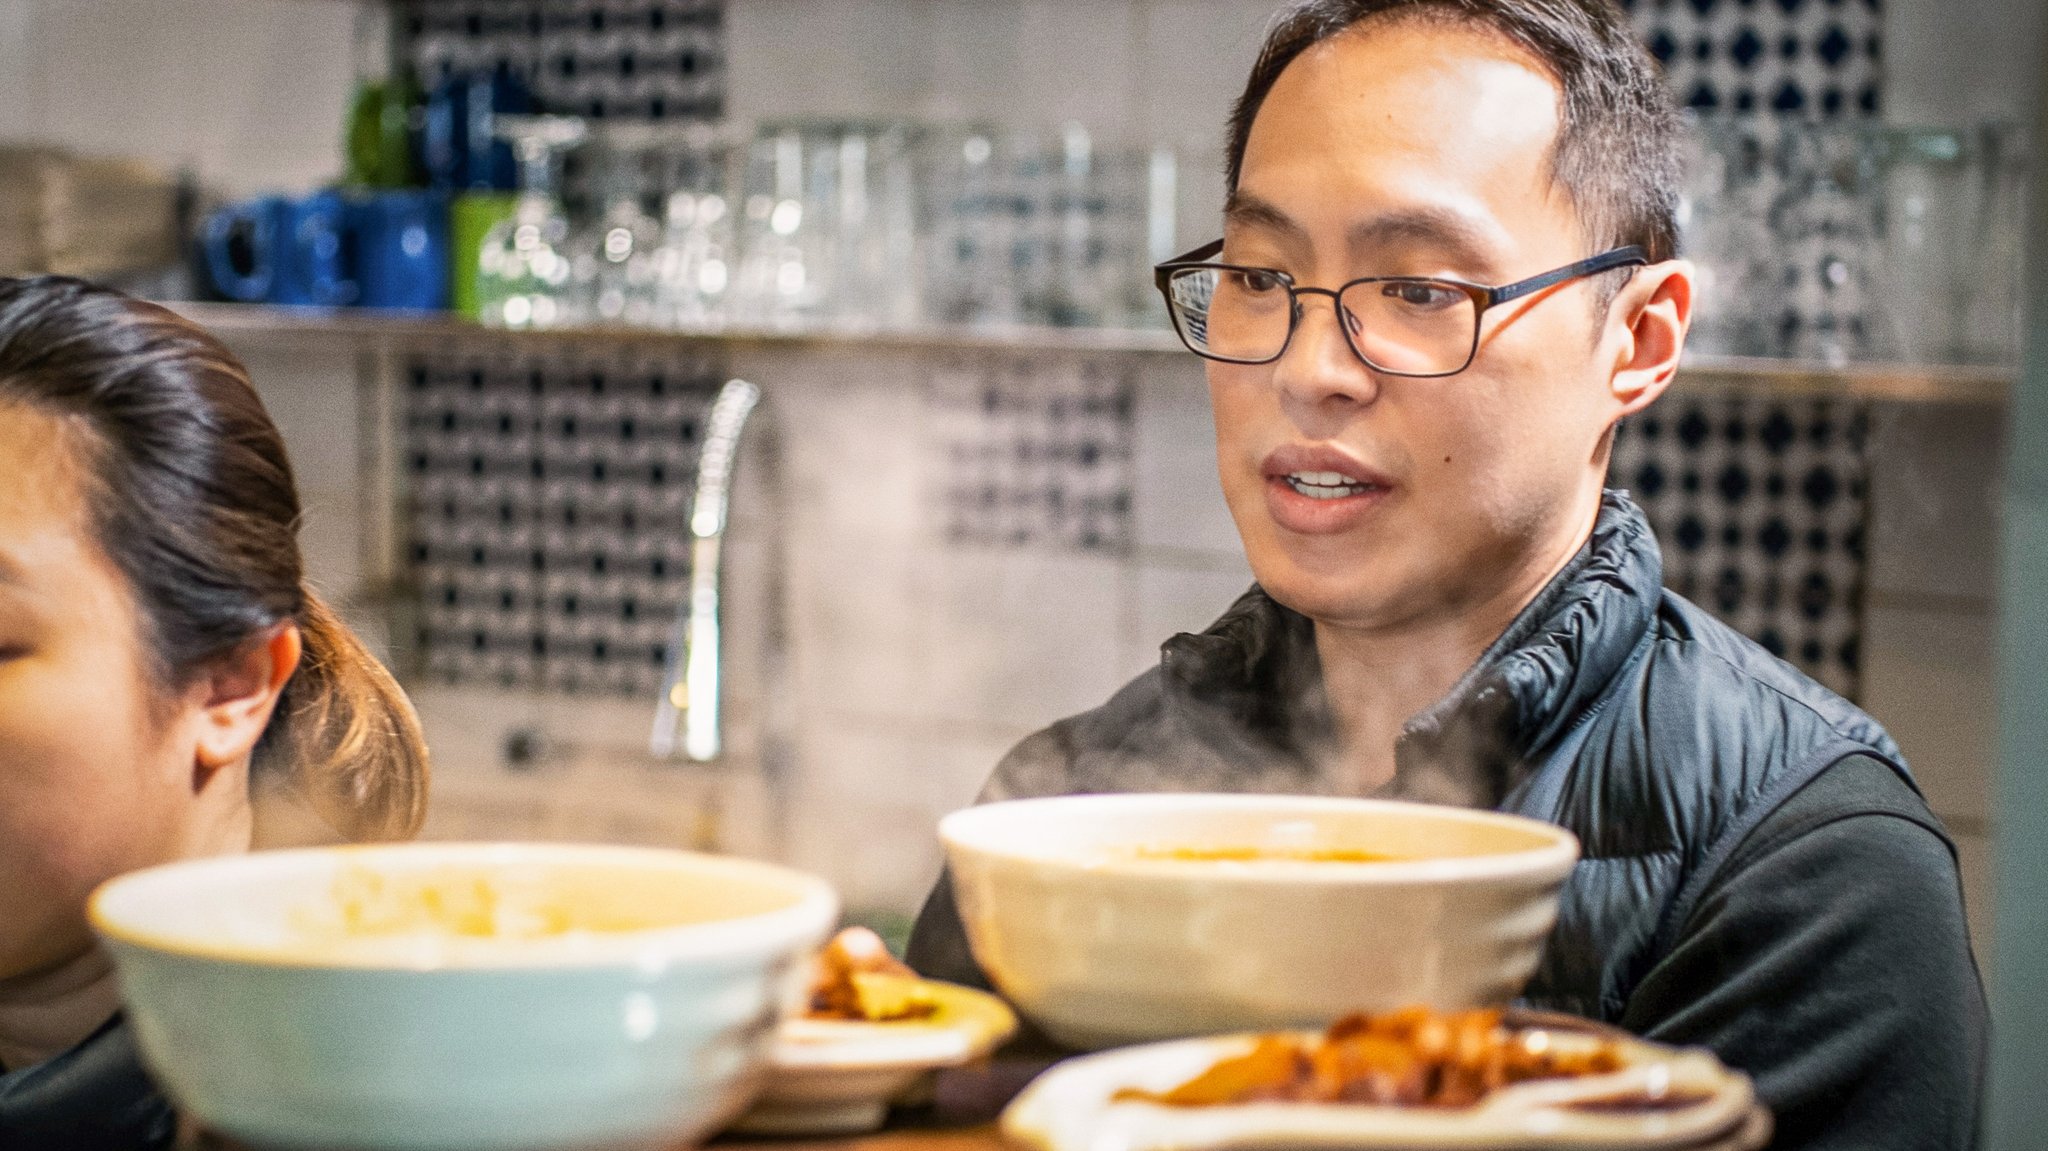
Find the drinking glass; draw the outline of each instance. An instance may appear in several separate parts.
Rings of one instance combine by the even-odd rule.
[[[1178,164],[1175,149],[1165,145],[1145,146],[1128,143],[1104,146],[1099,142],[1092,165],[1087,244],[1063,269],[1063,275],[1086,285],[1092,308],[1079,322],[1113,328],[1164,327],[1169,325],[1163,299],[1153,286],[1150,268],[1177,255]]]
[[[1970,129],[1887,127],[1868,130],[1880,194],[1884,245],[1881,310],[1886,354],[1914,363],[2013,362],[2017,348],[2020,248],[2018,236],[2021,139],[2010,127],[1991,125]]]
[[[595,323],[654,326],[661,306],[657,253],[662,243],[662,227],[641,206],[647,188],[646,157],[661,131],[656,125],[606,124],[596,135],[600,213],[571,240],[573,292],[579,311]]]
[[[1981,272],[1971,280],[1964,302],[1967,318],[1961,334],[1965,359],[2015,366],[2020,360],[2023,328],[2023,276],[2028,195],[2048,194],[2042,189],[2029,190],[2030,147],[2038,146],[2018,124],[1995,122],[1981,126],[1974,132],[1979,150],[1979,207],[1966,241],[1970,255],[1968,264]]]
[[[727,322],[734,255],[731,163],[734,143],[729,133],[709,125],[693,124],[669,128],[658,150],[663,159],[664,214],[661,241],[655,255],[658,302],[657,323],[663,327],[716,328]]]
[[[569,223],[558,192],[559,157],[586,137],[586,126],[580,119],[557,116],[501,116],[496,119],[496,131],[511,142],[521,173],[519,198],[512,216],[491,228],[480,247],[477,292],[481,323],[508,328],[546,328],[581,321],[570,287]]]
[[[967,124],[934,129],[923,137],[920,169],[933,197],[929,212],[925,316],[936,323],[1013,325],[1023,319],[1020,270],[1030,264],[1030,242],[1019,226],[1031,216],[1029,199],[1020,193],[1014,143],[989,125]]]
[[[1687,344],[1690,350],[1716,355],[1763,356],[1775,353],[1777,319],[1773,309],[1782,275],[1781,260],[1770,229],[1770,210],[1777,183],[1767,161],[1773,141],[1765,135],[1773,127],[1748,118],[1694,118],[1690,121],[1686,175],[1679,208],[1680,250],[1696,267],[1696,305]]]
[[[913,129],[899,122],[844,122],[821,132],[818,146],[834,150],[836,204],[829,205],[829,283],[833,286],[829,317],[838,324],[858,327],[907,326],[917,319],[919,295],[917,177],[913,167]]]
[[[750,142],[741,175],[739,217],[734,221],[740,258],[731,307],[736,320],[779,327],[816,313],[828,294],[817,250],[823,223],[818,217],[831,197],[822,195],[837,174],[814,146],[807,149],[804,129],[795,123],[763,124]]]
[[[1780,185],[1769,212],[1774,254],[1783,278],[1778,297],[1782,304],[1772,354],[1815,360],[1834,366],[1870,358],[1884,347],[1873,305],[1880,291],[1883,234],[1878,217],[1874,159],[1867,134],[1856,126],[1815,122],[1784,125],[1773,153]]]

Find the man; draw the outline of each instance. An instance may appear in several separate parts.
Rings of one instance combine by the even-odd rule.
[[[1517,810],[1574,830],[1584,847],[1527,1001],[1608,1021],[1662,1042],[1706,1045],[1755,1078],[1787,1148],[1950,1148],[1973,1140],[1984,1031],[1982,992],[1967,940],[1953,849],[1879,724],[1662,587],[1660,553],[1638,509],[1604,484],[1615,424],[1653,403],[1672,382],[1693,304],[1693,271],[1675,255],[1678,126],[1657,76],[1611,0],[1308,0],[1276,21],[1232,119],[1223,241],[1159,270],[1183,340],[1207,360],[1222,488],[1259,583],[1207,632],[1168,640],[1161,663],[1098,710],[1063,721],[1023,742],[998,767],[983,798],[1110,790],[1270,790],[1408,797]],[[916,926],[910,960],[930,975],[980,981],[943,879]]]

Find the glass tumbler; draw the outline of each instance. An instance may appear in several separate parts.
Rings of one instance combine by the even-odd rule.
[[[558,192],[560,156],[584,140],[587,128],[580,119],[556,116],[503,116],[496,118],[496,131],[511,142],[521,173],[519,198],[511,217],[493,226],[480,245],[476,290],[481,323],[508,328],[546,328],[580,321],[571,292],[571,262],[568,245],[569,223]]]

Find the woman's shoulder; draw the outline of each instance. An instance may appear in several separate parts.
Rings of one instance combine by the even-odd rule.
[[[118,1015],[76,1047],[43,1063],[0,1075],[0,1130],[9,1133],[8,1147],[28,1151],[156,1151],[170,1146],[175,1136],[174,1113],[144,1071],[131,1029]]]

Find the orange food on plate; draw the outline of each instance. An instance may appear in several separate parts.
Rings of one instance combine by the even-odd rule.
[[[937,1012],[937,1004],[914,971],[893,957],[883,942],[871,929],[850,926],[837,934],[821,950],[815,959],[807,1016],[812,1018],[886,1022],[926,1018]]]
[[[1337,1021],[1325,1034],[1309,1039],[1283,1034],[1261,1036],[1249,1052],[1220,1061],[1192,1079],[1165,1092],[1123,1091],[1116,1098],[1178,1106],[1197,1106],[1270,1102],[1348,1103],[1444,1108],[1471,1107],[1499,1088],[1520,1082],[1609,1073],[1623,1068],[1620,1053],[1612,1043],[1570,1052],[1556,1050],[1545,1031],[1509,1029],[1496,1009],[1439,1014],[1421,1006],[1373,1016],[1356,1014]]]

